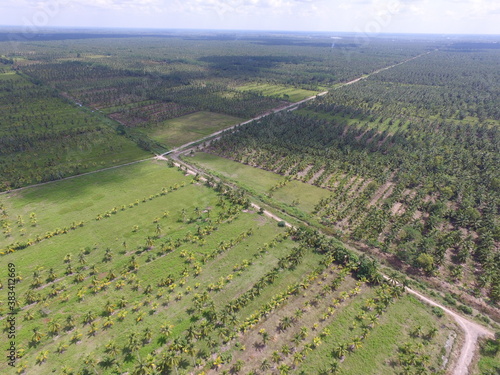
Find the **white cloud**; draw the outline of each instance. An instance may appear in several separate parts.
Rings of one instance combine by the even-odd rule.
[[[351,31],[368,29],[383,32],[412,32],[416,31],[435,32],[454,32],[465,28],[469,32],[494,32],[500,34],[500,1],[496,0],[0,0],[0,24],[12,24],[15,19],[19,25],[24,17],[30,18],[39,10],[59,8],[58,12],[51,11],[50,25],[85,26],[179,27],[192,28],[239,28],[258,29]]]

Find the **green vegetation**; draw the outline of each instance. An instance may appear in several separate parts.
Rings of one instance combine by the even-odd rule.
[[[250,190],[256,194],[271,197],[280,202],[282,202],[301,211],[305,214],[310,214],[321,199],[327,198],[330,194],[328,190],[313,186],[300,181],[292,180],[287,182],[280,176],[264,170],[239,163],[230,160],[206,153],[200,152],[191,157],[184,159],[191,163],[195,163],[209,170],[216,171],[226,177],[235,182],[240,186]]]
[[[0,191],[47,181],[53,182],[0,194],[0,257],[7,266],[0,269],[0,319],[4,334],[9,331],[8,312],[16,312],[16,364],[18,374],[228,374],[443,374],[449,372],[461,337],[443,309],[424,305],[406,293],[403,274],[383,278],[376,255],[429,285],[438,285],[445,304],[472,318],[493,326],[499,317],[499,192],[498,73],[495,65],[500,49],[430,37],[408,42],[406,36],[372,38],[368,44],[346,35],[333,44],[330,35],[173,33],[115,35],[110,33],[41,34],[26,42],[12,43],[0,32]],[[222,133],[221,138],[200,143],[181,158],[201,169],[196,176],[169,161],[148,159],[152,153],[161,153],[329,89],[329,94],[300,105],[298,110],[278,112]],[[490,375],[499,368],[497,340],[484,341],[475,372]],[[5,361],[0,361],[0,373],[11,370]],[[362,76],[367,78],[352,85],[341,84]],[[406,62],[376,74],[372,71]]]
[[[234,365],[227,355],[235,360],[240,341],[252,336],[258,324],[269,325],[292,305],[303,304],[304,309],[315,308],[300,321],[311,332],[318,328],[316,321],[328,323],[334,315],[318,304],[319,299],[331,294],[343,306],[349,306],[349,299],[372,295],[374,303],[386,304],[399,295],[388,285],[372,288],[366,280],[376,284],[380,279],[370,262],[351,253],[340,244],[310,231],[291,231],[254,212],[246,211],[249,202],[237,191],[217,185],[212,189],[164,163],[146,162],[24,190],[0,197],[4,220],[12,230],[2,241],[2,259],[15,265],[18,282],[16,286],[18,327],[16,339],[23,354],[17,366],[40,374],[51,373],[54,366],[71,364],[72,370],[111,373],[118,368],[134,373],[144,360],[172,370],[168,357],[174,355],[182,359],[177,367],[204,369]],[[8,311],[7,302],[1,302],[2,316]],[[3,281],[7,269],[2,269],[0,275]],[[213,364],[212,353],[220,355]],[[186,354],[186,348],[192,348],[192,354]],[[334,258],[344,259],[334,265]],[[291,334],[295,329],[284,329]]]
[[[293,87],[289,87],[280,85],[257,83],[245,84],[247,85],[237,87],[237,90],[244,91],[248,91],[252,92],[259,93],[264,96],[268,96],[293,102],[297,102],[313,96],[319,93],[319,91],[315,91],[299,89]]]
[[[28,78],[13,71],[11,65],[0,65],[0,89],[0,108],[2,108],[2,117],[0,124],[0,191],[61,178],[135,160],[146,157],[148,154],[138,148],[136,144],[117,133],[114,126],[104,123],[97,115],[90,113],[60,97],[53,89],[32,83]]]
[[[291,113],[278,113],[242,127],[212,143],[204,150],[222,157],[278,173],[292,180],[298,180],[330,190],[330,195],[320,200],[312,211],[317,221],[331,231],[356,243],[362,243],[380,251],[393,254],[436,284],[444,281],[453,293],[465,292],[490,304],[489,313],[500,319],[496,306],[500,301],[499,253],[500,229],[497,207],[500,203],[499,189],[500,137],[497,112],[490,104],[498,102],[498,80],[492,79],[495,74],[491,59],[498,58],[499,52],[494,49],[482,52],[482,63],[474,67],[475,54],[445,50],[424,55],[407,63],[371,76],[364,81],[339,88]],[[472,84],[464,72],[486,85],[484,91],[475,87],[459,98],[453,95]],[[437,60],[450,62],[445,68],[433,68]],[[455,111],[456,106],[463,107],[468,103],[466,111]],[[287,198],[275,193],[274,198],[279,201]],[[442,100],[434,100],[438,94]]]
[[[493,375],[497,374],[500,369],[500,333],[496,332],[495,339],[487,339],[482,341],[481,346],[480,352],[480,356],[479,360],[477,364],[477,370],[479,374],[484,375]]]
[[[242,119],[222,114],[201,111],[186,115],[173,119],[165,121],[153,129],[147,131],[148,135],[154,140],[166,145],[170,148],[176,147],[204,137],[218,131],[237,124],[243,121]]]

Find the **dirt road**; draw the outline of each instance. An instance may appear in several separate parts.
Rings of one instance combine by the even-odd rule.
[[[411,289],[407,288],[407,291],[430,305],[439,307],[444,310],[444,312],[451,316],[461,327],[465,334],[464,341],[459,358],[455,366],[453,373],[453,375],[465,375],[469,374],[469,368],[473,358],[479,337],[492,337],[495,335],[491,331],[480,325],[465,318],[451,310],[443,306],[415,291]]]

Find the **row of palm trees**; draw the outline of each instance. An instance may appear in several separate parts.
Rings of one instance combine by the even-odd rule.
[[[31,238],[22,243],[18,242],[7,245],[4,249],[0,249],[0,256],[12,252],[15,250],[22,249],[36,244],[45,239],[49,239],[56,236],[68,233],[72,230],[74,230],[85,225],[85,221],[73,221],[68,227],[58,228],[46,231],[46,233],[42,235],[40,234],[36,235],[33,239]],[[142,198],[142,203],[158,198],[186,186],[186,182],[184,181],[179,184],[177,183],[171,186],[162,188],[161,192],[151,195],[147,198]],[[110,210],[97,214],[95,218],[98,221],[116,214],[121,211],[125,211],[127,207],[125,204],[119,207],[117,205]],[[37,227],[37,221],[35,213],[30,213],[30,222],[33,227]],[[134,202],[129,204],[128,208],[132,208],[138,205],[141,201],[137,200]]]
[[[113,304],[108,301],[105,307],[104,314],[104,318],[102,322],[102,329],[106,330],[112,327],[116,321],[123,321],[124,319],[126,310],[124,309],[128,302],[122,298],[123,299]],[[82,324],[89,326],[88,336],[93,336],[97,333],[98,327],[96,324],[96,315],[89,311],[83,318]],[[138,265],[137,261],[133,255],[129,262],[135,263],[132,270],[128,269],[128,272],[123,275],[128,281],[133,283],[136,279],[135,275],[135,271],[137,271]],[[229,240],[226,244],[230,246],[226,250],[242,241],[254,232],[250,229],[241,233],[233,240]],[[57,333],[58,334],[63,332],[60,328],[60,323],[57,322],[51,325],[52,335]],[[143,320],[144,313],[140,313],[137,309],[138,314],[135,319],[137,323]],[[71,326],[67,325],[64,330],[74,329],[77,323],[73,320],[71,322]],[[190,255],[190,253],[186,251],[179,255],[186,260]],[[144,288],[143,293],[149,295],[152,291],[148,292],[148,288],[152,289],[150,285]],[[66,256],[63,263],[70,264],[71,262],[71,258]],[[177,280],[173,279],[168,283],[171,287]],[[92,285],[99,284],[98,280],[94,278]],[[117,320],[114,320],[112,317],[116,312]],[[182,276],[183,280],[188,276],[184,273]],[[192,264],[193,268],[197,266],[197,264]],[[80,300],[83,300],[83,296],[81,296]],[[121,310],[116,310],[117,306]],[[72,341],[76,342],[76,338]],[[104,254],[109,254],[109,251]],[[226,245],[225,241],[223,244]]]

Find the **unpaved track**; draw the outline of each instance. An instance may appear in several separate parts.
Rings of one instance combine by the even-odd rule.
[[[494,336],[493,332],[478,324],[465,318],[451,310],[443,306],[415,291],[411,289],[407,288],[408,292],[416,296],[423,301],[433,306],[440,307],[458,323],[464,332],[465,336],[463,345],[457,362],[452,375],[466,375],[470,373],[469,369],[480,337],[489,337],[493,338]]]

